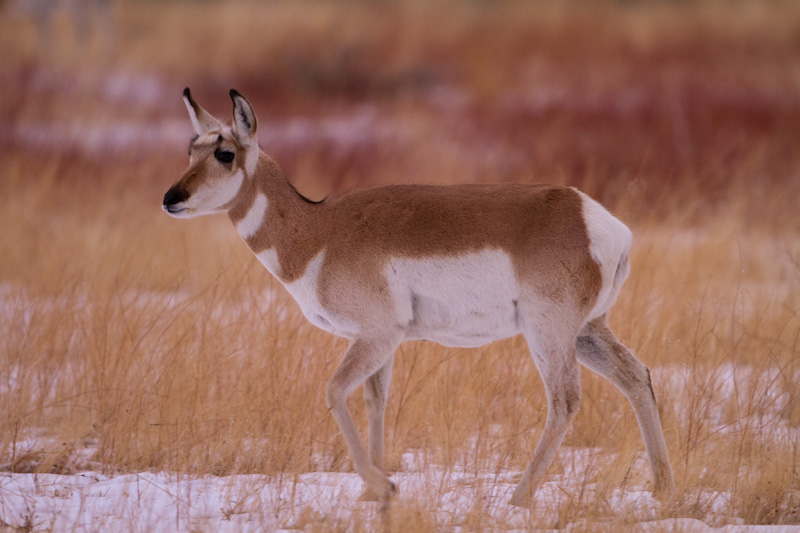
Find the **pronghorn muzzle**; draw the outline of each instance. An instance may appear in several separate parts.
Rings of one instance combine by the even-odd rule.
[[[170,214],[177,214],[185,210],[187,208],[180,205],[180,204],[188,199],[190,195],[185,189],[177,185],[172,186],[164,196],[162,208]]]

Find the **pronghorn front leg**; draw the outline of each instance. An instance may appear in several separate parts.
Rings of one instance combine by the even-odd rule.
[[[356,471],[365,481],[369,491],[382,500],[388,499],[396,487],[370,459],[365,451],[347,407],[346,400],[351,392],[368,378],[374,377],[366,387],[371,387],[385,380],[386,387],[382,387],[382,391],[388,390],[388,385],[394,351],[402,340],[396,334],[367,339],[357,339],[352,343],[328,385],[326,399],[328,407],[335,419],[345,440]],[[383,407],[385,403],[385,391],[383,401],[369,409],[371,455],[380,452],[382,464],[383,439]],[[372,413],[376,407],[380,407],[380,416]],[[381,438],[376,439],[379,425]]]
[[[390,381],[392,373],[394,354],[392,353],[388,360],[378,371],[368,378],[364,384],[364,398],[367,410],[369,433],[369,457],[373,465],[377,468],[383,470],[384,464],[384,416]]]
[[[387,362],[375,373],[366,380],[363,387],[364,399],[367,411],[369,440],[368,441],[369,457],[372,464],[380,471],[384,471],[384,430],[385,410],[393,364],[394,354],[392,354]],[[368,500],[374,500],[379,499],[378,495],[367,489],[362,494],[361,499]]]

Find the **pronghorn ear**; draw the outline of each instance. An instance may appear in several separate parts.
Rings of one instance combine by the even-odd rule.
[[[249,102],[236,90],[231,89],[230,96],[234,104],[233,111],[233,131],[241,143],[245,145],[249,145],[251,140],[255,139],[257,128],[257,120],[253,109]]]
[[[197,104],[192,98],[188,87],[184,89],[183,98],[196,134],[201,135],[215,129],[221,129],[222,123]]]

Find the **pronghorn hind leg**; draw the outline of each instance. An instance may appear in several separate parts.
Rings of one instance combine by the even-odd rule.
[[[643,439],[654,479],[654,494],[660,497],[669,497],[674,489],[674,482],[666,445],[648,370],[627,347],[620,343],[608,326],[605,315],[587,324],[580,332],[576,344],[578,361],[586,367],[611,381],[626,397],[632,405]]]
[[[328,385],[326,395],[327,405],[337,423],[344,438],[356,471],[364,480],[368,489],[379,499],[386,501],[397,488],[384,474],[381,469],[372,463],[363,446],[346,404],[346,399],[353,390],[371,376],[383,372],[387,365],[389,370],[384,374],[390,374],[393,354],[401,339],[391,337],[385,337],[377,339],[357,339],[352,343]],[[382,413],[380,419],[381,433],[380,446],[382,450]],[[373,426],[371,415],[370,420],[371,438]],[[388,386],[388,375],[385,378]]]
[[[572,341],[573,337],[569,337],[567,341],[548,342],[537,334],[526,334],[526,339],[545,386],[548,403],[548,412],[543,432],[531,459],[510,501],[511,505],[530,508],[533,502],[533,495],[553,461],[571,422],[577,412],[581,399],[580,373],[575,354],[575,349]]]
[[[368,427],[369,439],[368,444],[370,463],[380,471],[384,471],[384,430],[385,410],[394,359],[393,353],[387,362],[376,372],[365,381],[363,389],[368,421]],[[361,500],[376,500],[380,498],[366,486],[361,496]]]

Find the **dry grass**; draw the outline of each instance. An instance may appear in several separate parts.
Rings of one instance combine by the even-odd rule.
[[[182,170],[188,129],[179,95],[190,84],[201,102],[216,113],[230,112],[224,91],[234,85],[252,100],[261,119],[262,145],[279,160],[297,185],[313,197],[369,184],[395,182],[544,181],[575,184],[604,201],[634,228],[633,272],[613,312],[612,326],[652,370],[678,487],[678,502],[662,515],[751,524],[800,523],[800,212],[800,182],[799,9],[789,2],[571,6],[521,3],[197,3],[119,4],[113,44],[75,42],[65,16],[57,20],[63,47],[44,50],[31,25],[9,14],[0,15],[0,126],[0,282],[0,462],[9,471],[64,472],[87,468],[111,474],[155,470],[220,475],[256,473],[288,482],[302,473],[351,469],[335,424],[324,407],[324,386],[346,344],[308,325],[284,290],[258,265],[225,219],[213,217],[182,224],[160,212],[160,197]],[[414,454],[420,469],[481,473],[469,513],[446,518],[434,512],[447,493],[460,490],[447,476],[394,505],[389,530],[429,530],[457,525],[476,530],[502,528],[508,524],[484,511],[493,499],[491,476],[524,469],[547,414],[543,388],[521,338],[473,350],[446,349],[427,343],[406,343],[398,351],[387,413],[387,468],[405,470],[404,454]],[[553,472],[569,496],[558,512],[557,525],[596,520],[627,524],[612,504],[614,489],[640,490],[650,483],[641,442],[629,405],[609,384],[584,371],[584,404]],[[310,510],[297,525],[314,531],[331,526]],[[715,513],[705,495],[717,491],[730,500],[723,516]],[[374,516],[355,513],[350,529],[374,528]],[[360,394],[354,394],[350,406],[362,427],[366,424]],[[123,125],[131,137],[108,138]],[[535,512],[530,523],[553,526]]]

